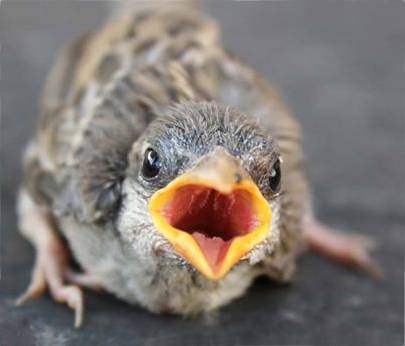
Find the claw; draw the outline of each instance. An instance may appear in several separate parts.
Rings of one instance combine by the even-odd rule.
[[[33,271],[30,283],[28,287],[25,292],[18,297],[15,302],[15,306],[20,306],[29,300],[36,298],[40,296],[45,293],[47,285],[46,280],[44,273],[40,268],[38,264],[36,263]]]
[[[29,300],[37,297],[45,293],[47,287],[48,285],[52,297],[58,302],[65,303],[75,311],[75,320],[74,324],[76,328],[81,326],[83,321],[83,297],[82,290],[76,285],[65,285],[63,282],[63,278],[62,274],[63,268],[62,268],[56,264],[58,263],[55,258],[47,256],[43,256],[43,258],[47,258],[47,261],[36,262],[31,281],[27,289],[16,301],[15,305],[20,306]]]
[[[26,291],[16,301],[16,305],[20,305],[27,301],[44,293],[48,287],[50,293],[54,300],[66,304],[75,311],[75,327],[80,327],[83,321],[83,294],[80,287],[84,282],[79,280],[73,281],[66,273],[70,271],[69,266],[69,254],[64,244],[59,237],[50,218],[51,214],[36,204],[27,191],[21,190],[19,197],[19,206],[18,210],[19,214],[20,228],[23,235],[34,245],[37,255],[32,275],[31,281]]]
[[[70,308],[74,310],[75,314],[75,322],[74,324],[76,328],[80,327],[82,325],[83,317],[83,297],[81,289],[77,286],[72,285],[70,286],[61,286],[55,289],[51,290],[51,293],[55,300],[62,303],[66,303]]]
[[[46,286],[43,290],[35,287],[33,287],[30,285],[23,294],[22,294],[16,299],[15,304],[16,306],[20,306],[32,299],[34,299],[44,294]]]

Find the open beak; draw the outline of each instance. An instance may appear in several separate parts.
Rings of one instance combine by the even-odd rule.
[[[257,244],[264,240],[269,230],[271,215],[271,211],[269,205],[256,185],[241,166],[238,161],[221,148],[217,148],[214,152],[204,156],[192,170],[178,177],[166,186],[154,193],[149,202],[149,209],[154,223],[156,227],[182,257],[208,278],[214,280],[219,280],[246,254]]]

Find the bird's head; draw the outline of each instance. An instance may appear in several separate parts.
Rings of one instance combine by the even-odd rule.
[[[150,124],[147,130],[133,145],[130,153],[127,174],[122,187],[122,203],[118,223],[118,230],[124,238],[130,241],[137,250],[147,253],[159,253],[159,249],[163,249],[166,256],[168,251],[171,258],[181,259],[211,280],[221,279],[228,271],[242,259],[251,260],[254,252],[256,258],[261,258],[267,249],[278,240],[277,217],[281,182],[280,159],[274,141],[247,117],[235,110],[212,103],[186,103],[169,109],[164,116],[158,118]]]

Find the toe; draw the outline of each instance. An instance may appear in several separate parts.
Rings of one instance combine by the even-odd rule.
[[[368,248],[363,245],[353,246],[352,250],[348,256],[349,260],[353,261],[353,265],[362,271],[370,275],[376,279],[380,279],[384,276],[382,270],[380,267],[371,257]]]
[[[90,289],[97,292],[102,291],[102,287],[99,282],[93,275],[86,273],[80,273],[73,270],[69,268],[68,267],[65,271],[64,276],[65,276],[65,280],[70,283],[78,286]]]
[[[31,280],[31,281],[28,287],[24,293],[18,297],[15,303],[18,307],[27,301],[31,299],[36,298],[45,293],[47,285],[46,280],[45,274],[41,267],[37,264],[35,265]]]
[[[52,295],[57,302],[66,303],[69,307],[75,311],[75,327],[79,327],[82,325],[83,317],[83,296],[82,291],[79,287],[74,285],[68,286],[62,286],[52,290]]]

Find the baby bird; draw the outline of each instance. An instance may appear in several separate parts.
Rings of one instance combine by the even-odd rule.
[[[75,310],[75,325],[80,326],[83,318],[82,287],[106,290],[128,302],[138,304],[153,312],[193,315],[213,310],[242,295],[256,276],[266,275],[277,281],[288,281],[294,273],[297,256],[307,245],[342,262],[351,264],[377,275],[379,270],[368,255],[368,242],[362,238],[334,232],[316,221],[311,211],[308,185],[304,170],[300,127],[277,93],[249,66],[221,47],[217,25],[200,10],[177,4],[134,10],[107,25],[104,29],[84,36],[64,50],[57,60],[45,87],[38,130],[27,148],[24,160],[24,179],[19,193],[18,210],[21,233],[35,246],[36,256],[31,282],[27,290],[18,300],[19,304],[48,290],[56,301],[65,303]],[[81,266],[81,273],[71,269],[71,258]]]

